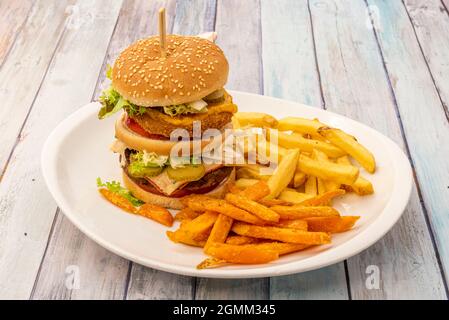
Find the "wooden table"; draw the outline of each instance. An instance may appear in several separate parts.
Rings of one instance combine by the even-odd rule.
[[[0,298],[39,299],[155,299],[174,298],[197,299],[406,299],[448,299],[449,265],[449,0],[338,0],[293,0],[151,1],[1,0],[0,5],[0,200]],[[415,180],[410,202],[402,218],[382,240],[363,252],[341,263],[315,271],[283,277],[241,280],[221,280],[194,278],[170,274],[143,267],[110,253],[86,237],[69,222],[58,208],[46,188],[40,170],[40,152],[46,137],[59,122],[82,105],[97,98],[105,83],[105,66],[113,61],[121,50],[137,39],[157,33],[157,11],[162,5],[167,9],[167,27],[169,32],[187,34],[215,30],[219,33],[218,43],[224,50],[230,62],[229,88],[284,98],[328,109],[365,123],[390,137],[404,149],[413,165]],[[372,278],[378,271],[378,288]],[[70,280],[76,272],[80,281]]]

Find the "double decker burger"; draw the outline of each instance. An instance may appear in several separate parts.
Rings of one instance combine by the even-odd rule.
[[[234,180],[234,171],[232,167],[227,167],[220,163],[207,164],[201,161],[201,157],[193,155],[182,161],[170,156],[172,148],[179,142],[169,138],[174,130],[181,129],[192,137],[194,133],[194,123],[200,123],[201,134],[208,129],[223,130],[231,121],[232,116],[237,110],[237,106],[232,102],[232,98],[223,87],[227,81],[229,65],[223,51],[211,41],[200,37],[191,36],[167,35],[165,47],[161,47],[160,38],[155,36],[137,41],[122,52],[107,73],[112,82],[110,87],[99,97],[102,107],[99,113],[101,119],[121,110],[125,110],[115,123],[115,134],[116,140],[111,147],[112,151],[120,154],[120,162],[123,172],[123,183],[134,195],[142,201],[174,209],[181,208],[180,198],[193,194],[205,194],[221,198],[224,192],[226,184]],[[193,144],[192,140],[183,143]]]

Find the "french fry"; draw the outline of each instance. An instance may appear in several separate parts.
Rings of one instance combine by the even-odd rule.
[[[233,115],[233,118],[236,118],[240,126],[240,127],[244,127],[248,126],[265,128],[264,127],[276,128],[278,121],[274,117],[268,114],[255,112],[238,112]]]
[[[300,203],[300,205],[307,206],[325,206],[329,204],[331,200],[338,196],[345,194],[345,190],[341,189],[340,189],[335,190],[326,192],[325,193],[305,200]]]
[[[307,195],[314,196],[318,194],[317,182],[317,178],[313,176],[309,176],[306,181],[305,184],[305,190],[304,190]]]
[[[176,243],[181,243],[186,244],[192,246],[200,247],[204,247],[206,242],[207,241],[199,241],[195,240],[188,234],[181,229],[179,229],[174,232],[170,231],[166,231],[166,234],[170,240]]]
[[[245,196],[228,193],[225,197],[226,200],[237,207],[247,211],[258,217],[263,220],[271,222],[275,222],[279,221],[279,214],[266,207],[261,204],[251,200],[245,197]]]
[[[308,231],[308,226],[306,221],[304,220],[297,219],[295,220],[281,220],[274,225],[275,226],[283,228],[288,228],[297,229],[299,230]]]
[[[317,191],[319,195],[321,195],[325,193],[326,191],[326,187],[323,179],[319,178],[317,178]]]
[[[278,121],[278,130],[285,131],[293,131],[297,132],[301,134],[308,134],[314,138],[320,137],[317,131],[321,127],[326,126],[317,120],[314,120],[296,117],[287,117]]]
[[[366,169],[370,174],[375,172],[376,165],[374,157],[371,152],[362,145],[352,136],[339,129],[332,128],[324,126],[318,129],[318,133],[328,140],[333,144],[343,150],[350,155],[361,164],[362,167]]]
[[[203,239],[202,235],[203,235],[211,229],[215,222],[218,218],[218,213],[211,211],[206,211],[205,213],[200,215],[196,218],[183,225],[179,230],[181,230],[190,236],[193,240],[199,240]]]
[[[341,215],[335,208],[326,206],[310,206],[294,205],[292,206],[272,206],[271,209],[279,214],[281,219],[302,219],[310,217],[318,217],[337,216]]]
[[[271,191],[267,182],[263,181],[258,181],[258,182],[248,187],[240,193],[242,196],[248,198],[248,199],[256,201],[265,197],[270,194]]]
[[[296,188],[297,188],[304,184],[307,178],[306,174],[297,170],[295,173],[293,180],[293,187]]]
[[[347,186],[349,189],[349,191],[352,191],[359,195],[363,196],[364,195],[368,195],[374,193],[374,189],[372,183],[360,175],[359,175],[355,182],[351,185]],[[337,163],[347,165],[351,165],[351,163],[348,157],[344,156],[337,159]]]
[[[175,215],[174,220],[178,221],[182,221],[186,219],[190,219],[190,220],[194,219],[199,216],[202,212],[195,211],[191,209],[186,207],[187,208],[183,208]]]
[[[173,224],[173,217],[169,211],[165,208],[155,205],[148,203],[141,205],[138,209],[137,208],[136,214],[149,218],[166,226],[171,227]]]
[[[327,191],[330,191],[335,190],[340,188],[340,183],[337,182],[332,180],[326,180],[319,178],[317,178],[317,182],[318,194],[322,194]],[[314,149],[312,153],[312,159],[322,162],[326,164],[331,163],[331,162],[326,154],[320,150]]]
[[[273,161],[277,163],[281,161],[281,160],[287,153],[287,149],[280,146],[269,141],[261,139],[257,139],[257,156],[259,163],[266,164],[270,161]],[[272,131],[269,131],[268,134],[272,135]]]
[[[291,243],[295,243],[308,244],[313,245],[330,243],[330,238],[327,233],[317,232],[310,232],[296,229],[288,228],[283,228],[268,226],[261,227],[239,222],[235,222],[232,228],[232,231],[240,235],[249,236],[257,238],[261,238],[281,241]]]
[[[189,207],[194,210],[202,211],[208,210],[223,214],[228,216],[236,220],[247,222],[252,224],[261,225],[265,224],[266,222],[250,213],[235,206],[222,199],[216,199],[207,197],[207,196],[196,195],[194,196],[189,196],[182,199],[183,204]]]
[[[322,162],[314,160],[302,154],[301,154],[299,158],[298,166],[297,168],[301,171],[309,175],[313,176],[318,177],[325,180],[331,180],[350,185],[355,182],[359,174],[359,170],[355,166],[343,165],[331,162],[323,164]]]
[[[348,154],[341,149],[329,143],[312,139],[306,139],[301,135],[296,133],[288,134],[284,132],[278,131],[278,144],[282,147],[289,149],[295,148],[299,148],[302,152],[306,152],[311,153],[314,149],[318,149],[324,152],[329,156],[334,158],[342,156]]]
[[[229,232],[233,223],[233,219],[225,215],[221,214],[219,214],[217,219],[214,224],[211,231],[206,243],[205,248],[207,248],[210,244],[214,242],[217,243],[224,243],[226,240]]]
[[[269,199],[276,198],[287,186],[292,179],[298,162],[299,156],[299,149],[290,149],[287,154],[280,162],[273,175],[268,179],[267,183],[270,190],[270,194],[265,198]]]
[[[282,191],[278,198],[282,200],[296,204],[301,203],[308,199],[313,198],[313,196],[309,194],[299,192],[293,189],[286,188],[286,189]]]
[[[318,231],[334,233],[338,233],[347,231],[351,229],[360,217],[358,216],[343,216],[339,217],[320,217],[306,218],[309,230],[318,232]]]
[[[105,188],[101,188],[99,189],[98,189],[101,195],[107,200],[116,206],[130,213],[131,213],[135,214],[137,210],[130,201],[123,197],[117,194],[112,192],[109,190]]]
[[[205,252],[215,258],[226,261],[230,263],[243,264],[254,264],[267,263],[274,260],[278,259],[279,255],[277,251],[266,250],[256,247],[252,244],[246,245],[235,245],[216,243],[212,243]]]
[[[225,242],[226,244],[241,245],[245,244],[258,243],[260,240],[256,238],[245,236],[235,235],[231,235],[233,236],[228,236],[228,237]]]
[[[281,205],[286,206],[293,205],[293,203],[291,202],[280,199],[262,199],[258,200],[259,203],[267,207],[270,207],[276,205]]]
[[[268,174],[263,174],[263,169],[267,170],[267,168],[263,166],[256,164],[249,164],[244,166],[237,169],[236,174],[236,179],[245,178],[263,180],[267,180],[271,176]]]
[[[237,180],[236,180],[234,184],[236,188],[245,189],[257,183],[260,180],[255,179],[241,178]]]
[[[224,265],[228,263],[224,260],[215,258],[208,258],[204,260],[199,264],[198,264],[196,268],[199,269],[207,269],[219,267]]]

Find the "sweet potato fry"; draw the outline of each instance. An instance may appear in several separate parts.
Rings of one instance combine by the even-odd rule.
[[[187,219],[194,219],[199,216],[203,212],[195,211],[187,207],[186,208],[182,208],[175,216],[174,219],[178,221],[181,221]]]
[[[189,235],[181,229],[179,229],[174,232],[170,231],[167,231],[166,234],[170,240],[176,243],[181,243],[186,244],[192,246],[200,247],[204,247],[206,242],[207,241],[197,241],[195,240]]]
[[[240,188],[235,185],[236,184],[231,183],[227,185],[227,189],[229,193],[238,194],[242,191],[244,190]]]
[[[261,199],[270,194],[270,189],[266,181],[261,180],[256,183],[248,187],[241,192],[241,195],[251,200],[257,201],[257,200]]]
[[[270,207],[276,205],[281,205],[286,206],[293,205],[293,203],[282,199],[261,199],[257,201],[259,202],[259,203],[267,207]]]
[[[232,204],[253,214],[261,219],[266,221],[275,222],[279,221],[279,214],[261,204],[251,200],[241,195],[237,195],[228,193],[225,197],[226,200]]]
[[[233,236],[228,236],[225,242],[226,244],[241,245],[245,244],[258,243],[260,240],[256,238],[245,236],[235,235],[231,235]]]
[[[271,207],[272,210],[280,214],[280,219],[302,219],[310,217],[319,217],[336,216],[340,215],[338,211],[332,207],[324,206],[310,206],[294,205],[292,206],[275,206]]]
[[[204,260],[199,264],[198,264],[196,268],[199,269],[207,269],[219,267],[224,265],[228,263],[224,260],[215,258],[208,258]]]
[[[297,219],[293,220],[281,220],[272,226],[274,226],[282,228],[289,228],[301,230],[306,231],[308,231],[308,225],[306,221],[304,220]]]
[[[334,233],[344,232],[349,230],[353,227],[356,222],[360,217],[358,216],[342,216],[340,217],[320,217],[306,218],[307,223],[310,231],[318,231]]]
[[[98,189],[101,195],[107,200],[116,206],[130,213],[136,213],[137,209],[130,201],[123,197],[117,194],[112,192],[109,190],[105,188],[102,188]]]
[[[261,238],[281,241],[291,243],[297,243],[314,245],[315,244],[321,244],[330,243],[330,237],[327,233],[319,232],[311,232],[300,230],[288,228],[282,228],[267,226],[264,227],[251,225],[245,223],[237,222],[232,226],[232,231],[240,235],[249,236],[257,238]]]
[[[235,245],[216,243],[212,243],[207,249],[206,253],[217,259],[224,260],[230,263],[243,264],[254,264],[267,263],[274,260],[278,259],[279,255],[277,252],[256,247],[252,244],[246,245]]]
[[[250,213],[235,206],[222,199],[215,199],[204,196],[194,195],[196,196],[190,196],[183,199],[183,204],[191,208],[191,209],[200,211],[203,210],[210,210],[216,212],[221,213],[230,217],[236,220],[247,222],[252,224],[261,225],[265,224],[266,222]]]
[[[218,213],[211,211],[206,211],[205,213],[200,215],[196,218],[182,226],[179,230],[181,230],[187,234],[193,239],[198,241],[204,239],[202,236],[210,230],[216,221],[218,217]]]
[[[205,248],[206,248],[212,243],[223,243],[226,241],[228,234],[231,229],[233,223],[233,219],[223,214],[219,214],[218,217],[213,226],[209,236],[207,240]]]
[[[155,205],[148,203],[146,203],[139,207],[136,212],[139,215],[149,218],[166,226],[172,227],[173,223],[173,217],[169,211],[165,208]]]
[[[266,242],[268,243],[255,244],[254,246],[263,250],[275,251],[276,252],[280,255],[284,255],[290,253],[300,251],[310,247],[312,245],[304,244],[291,243],[275,242]]]
[[[314,197],[309,199],[303,200],[305,201],[300,202],[300,205],[307,206],[325,206],[329,204],[331,200],[338,196],[345,194],[345,190],[341,189],[337,189],[337,190],[325,192],[325,193]]]

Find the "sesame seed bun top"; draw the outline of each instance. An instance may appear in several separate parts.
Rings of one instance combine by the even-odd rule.
[[[161,57],[161,52],[158,35],[137,41],[122,52],[115,62],[112,71],[112,86],[126,99],[136,105],[148,107],[173,105],[191,102],[202,98],[224,86],[227,80],[229,66],[226,58],[220,48],[211,41],[198,37],[174,35],[167,35],[167,50],[165,58]]]

